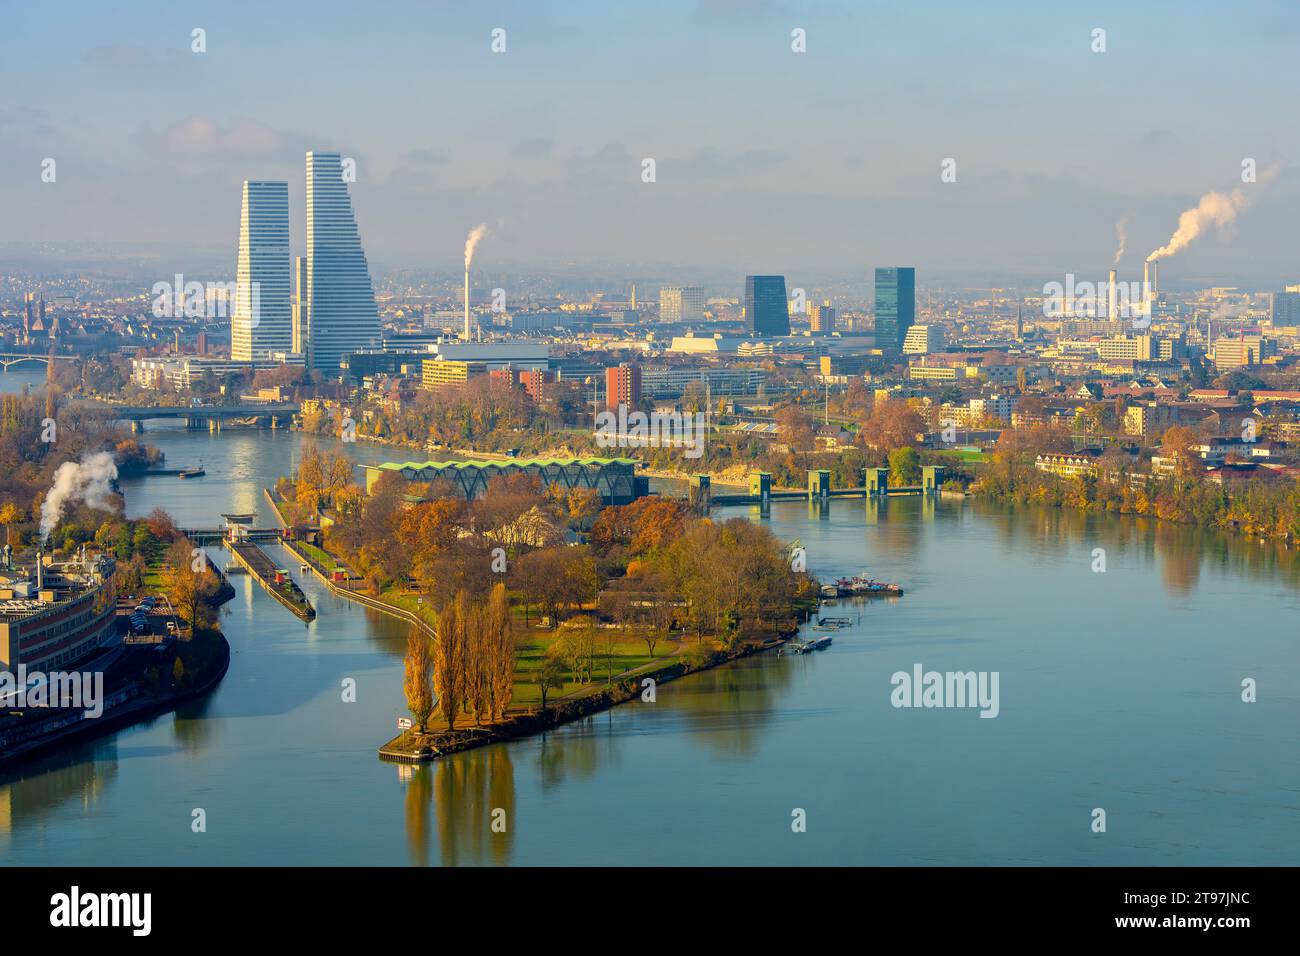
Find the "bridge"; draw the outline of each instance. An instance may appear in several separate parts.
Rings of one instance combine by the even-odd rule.
[[[231,538],[231,527],[223,528],[181,528],[177,530],[196,545],[222,544]],[[276,542],[287,536],[284,528],[241,528],[238,539],[252,542],[263,541]]]
[[[42,353],[0,353],[0,366],[6,371],[12,366],[28,362],[43,364],[47,366],[53,361],[75,362],[79,360],[79,356],[71,355],[53,355]]]
[[[85,407],[108,411],[115,420],[130,422],[134,432],[142,432],[145,420],[184,419],[189,429],[194,430],[208,429],[219,430],[221,423],[231,418],[270,418],[273,428],[279,420],[290,418],[300,411],[300,406],[291,403],[220,406],[131,406],[115,405],[99,402],[80,402]]]

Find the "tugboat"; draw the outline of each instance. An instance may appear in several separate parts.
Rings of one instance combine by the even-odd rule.
[[[185,479],[201,477],[206,474],[205,469],[201,466],[195,468],[185,469],[178,472],[178,476],[181,480]]]

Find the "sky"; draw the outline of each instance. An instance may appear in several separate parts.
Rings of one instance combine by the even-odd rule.
[[[1300,133],[1295,122],[1300,5],[1262,0],[1235,3],[851,2],[425,2],[19,3],[7,0],[0,38],[0,247],[67,241],[138,244],[178,260],[195,247],[234,259],[243,179],[286,179],[290,186],[292,242],[304,246],[304,151],[331,148],[357,160],[352,199],[371,266],[458,270],[466,232],[482,221],[490,227],[478,255],[488,268],[652,271],[686,281],[770,272],[865,278],[879,265],[915,264],[921,277],[964,280],[1104,278],[1116,249],[1116,222],[1127,219],[1128,247],[1120,271],[1136,278],[1146,254],[1168,240],[1182,212],[1210,190],[1244,189],[1249,205],[1226,230],[1213,229],[1162,266],[1162,286],[1201,282],[1266,287],[1300,281],[1295,233],[1300,204]],[[1276,173],[1270,182],[1241,183],[1244,158]],[[56,182],[40,179],[44,158],[56,159]],[[806,31],[806,53],[791,52],[794,29]],[[191,51],[193,29],[206,33],[206,53]],[[955,160],[956,182],[941,182],[943,160]],[[505,53],[490,50],[495,28],[505,29]],[[655,159],[655,182],[642,182],[644,159]],[[1097,28],[1105,29],[1105,53],[1092,52]]]

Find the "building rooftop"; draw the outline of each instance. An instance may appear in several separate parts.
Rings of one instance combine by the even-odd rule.
[[[555,457],[543,457],[541,458],[522,458],[412,462],[388,462],[375,466],[368,465],[363,467],[391,471],[432,469],[437,470],[515,466],[520,467],[539,466],[604,466],[612,464],[636,465],[637,459],[623,458],[576,457],[571,458]]]

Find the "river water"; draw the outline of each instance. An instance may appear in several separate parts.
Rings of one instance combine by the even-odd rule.
[[[825,511],[800,502],[777,503],[767,519],[744,507],[722,511],[766,521],[782,539],[802,541],[812,571],[824,577],[866,570],[907,587],[904,598],[836,609],[855,622],[826,651],[801,657],[764,655],[662,686],[655,704],[635,702],[537,738],[489,747],[411,769],[380,762],[375,753],[400,716],[404,625],[329,595],[316,581],[296,574],[320,614],[304,625],[241,574],[222,623],[233,650],[229,675],[206,701],[27,766],[0,779],[0,859],[9,864],[1293,864],[1300,862],[1300,658],[1296,638],[1297,565],[1283,548],[1128,519],[907,498],[869,507],[862,501],[835,501]],[[151,423],[145,437],[165,450],[169,467],[204,465],[204,479],[147,478],[122,482],[131,515],[163,506],[185,526],[216,526],[219,512],[268,511],[261,489],[294,466],[303,438],[287,432],[227,431],[218,437]],[[999,673],[999,715],[986,720],[974,709],[907,709],[890,706],[892,673],[923,669]],[[345,447],[361,462],[411,457],[362,443]],[[1245,678],[1258,681],[1258,702],[1240,700]],[[1106,832],[1092,832],[1095,807],[1106,811]],[[1106,572],[1094,573],[1094,548],[1105,548]],[[342,685],[355,679],[357,702],[343,702]],[[497,809],[505,811],[506,833],[490,829]],[[192,830],[195,809],[204,810],[206,831]],[[806,817],[806,832],[792,832],[796,809]]]

